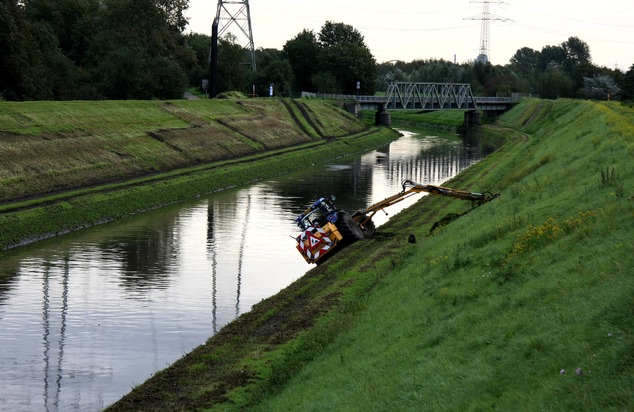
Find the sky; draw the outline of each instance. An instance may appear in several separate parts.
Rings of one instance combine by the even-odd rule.
[[[480,53],[483,0],[441,0],[433,1],[409,0],[249,0],[249,4],[254,43],[256,48],[273,48],[281,50],[285,43],[305,29],[318,33],[326,21],[351,25],[362,34],[372,54],[379,63],[395,60],[408,61],[419,59],[442,59],[462,63],[473,60]],[[489,59],[493,64],[506,65],[519,48],[528,47],[539,51],[545,46],[559,45],[571,37],[577,37],[589,45],[592,61],[596,65],[627,72],[634,63],[634,3],[630,0],[579,0],[575,1],[553,0],[506,0],[505,2],[489,1],[490,19]],[[190,0],[188,12],[189,24],[186,31],[210,35],[218,4],[217,0]],[[247,44],[246,38],[235,23],[227,30],[238,37],[238,43]],[[235,15],[243,3],[239,0],[237,4],[223,3]]]

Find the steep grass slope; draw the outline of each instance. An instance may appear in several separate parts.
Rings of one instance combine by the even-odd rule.
[[[342,137],[364,132],[368,128],[347,113],[327,101],[298,101],[271,99],[247,100],[146,101],[48,102],[0,102],[0,203],[8,201],[86,186],[128,179],[153,173],[160,172],[317,141],[324,137]]]
[[[426,198],[381,229],[382,237],[351,246],[344,265],[334,261],[329,269],[350,282],[373,278],[379,283],[347,314],[322,319],[317,324],[323,338],[328,333],[339,335],[320,346],[296,343],[309,338],[316,341],[314,332],[301,335],[285,356],[304,359],[288,383],[264,392],[258,400],[251,400],[261,410],[550,410],[634,410],[634,163],[634,110],[612,103],[563,100],[555,101],[526,101],[502,118],[489,132],[515,137],[511,144],[446,185],[460,188],[501,191],[501,198],[471,211],[428,237],[429,226],[444,212],[464,212],[464,205],[444,198]],[[407,244],[408,233],[416,234],[419,243]],[[301,347],[312,347],[310,354],[301,355]]]
[[[187,200],[216,191],[294,170],[307,163],[318,162],[385,144],[399,135],[388,128],[369,127],[330,102],[311,100],[250,99],[243,101],[213,100],[161,102],[46,102],[0,103],[0,242],[0,251],[42,239],[125,217],[165,205]]]

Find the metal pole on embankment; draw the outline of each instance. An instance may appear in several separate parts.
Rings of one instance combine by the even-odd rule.
[[[217,93],[218,64],[218,30],[219,20],[217,16],[213,21],[212,28],[212,42],[210,52],[210,93],[210,98],[215,98]]]

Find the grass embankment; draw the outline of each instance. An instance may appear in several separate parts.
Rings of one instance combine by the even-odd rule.
[[[634,111],[612,103],[560,100],[556,102],[531,100],[522,103],[484,131],[507,137],[508,143],[499,151],[446,184],[460,189],[500,191],[501,197],[469,212],[428,237],[431,224],[448,213],[469,210],[462,201],[428,196],[381,227],[376,236],[350,246],[272,298],[263,301],[197,349],[131,392],[111,410],[461,410],[634,410],[634,280],[632,269],[634,262],[634,172],[631,161],[634,153]],[[417,244],[406,242],[409,234],[417,235]]]
[[[52,102],[0,103],[0,250],[119,218],[296,169],[307,163],[315,163],[382,144],[397,136],[390,129],[369,127],[329,102],[310,100],[240,100],[81,102]]]
[[[390,111],[392,124],[396,127],[408,128],[408,130],[412,128],[423,128],[427,130],[455,131],[460,129],[463,125],[464,121],[464,112],[460,111],[409,111],[411,110],[403,111]],[[367,124],[373,124],[374,120],[374,113],[371,111],[363,111],[364,119]]]

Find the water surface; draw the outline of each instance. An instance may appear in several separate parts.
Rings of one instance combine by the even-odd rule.
[[[294,218],[317,198],[335,194],[339,206],[351,211],[364,208],[400,191],[402,180],[409,179],[426,184],[440,184],[481,158],[479,145],[456,138],[450,139],[406,133],[403,137],[382,149],[320,165],[306,165],[305,170],[214,195],[196,202],[167,208],[0,254],[0,411],[100,410],[117,400],[157,371],[166,367],[205,341],[222,327],[261,300],[274,294],[311,269],[296,250]],[[389,215],[376,214],[377,227],[401,209],[421,198],[417,195],[388,209]]]

